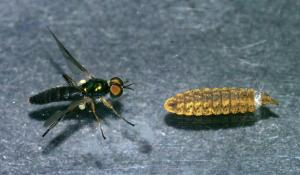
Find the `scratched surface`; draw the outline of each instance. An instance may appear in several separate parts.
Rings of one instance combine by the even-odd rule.
[[[262,0],[249,1],[229,0],[220,1],[212,0],[168,0],[164,1],[100,0],[49,1],[31,0],[1,0],[0,5],[0,77],[1,81],[0,88],[0,174],[168,174],[300,174],[300,168],[300,58],[300,12],[300,1]],[[60,74],[61,70],[71,73],[57,47],[45,27],[50,27],[58,36],[72,53],[96,76],[108,79],[114,76],[121,76],[134,82],[136,91],[132,92],[126,91],[124,96],[114,103],[123,116],[135,123],[136,127],[131,127],[100,106],[98,112],[104,118],[103,126],[107,139],[103,140],[89,112],[71,116],[62,122],[43,139],[41,135],[45,130],[42,123],[56,110],[61,109],[66,105],[60,103],[41,106],[30,105],[27,100],[29,96],[47,88],[65,84]],[[200,87],[222,87],[224,86],[251,87],[256,88],[261,87],[280,102],[280,106],[264,108],[259,113],[246,115],[193,119],[167,114],[162,107],[165,99],[188,89]]]

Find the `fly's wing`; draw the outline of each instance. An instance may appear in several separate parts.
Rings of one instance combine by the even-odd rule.
[[[71,112],[82,103],[84,103],[84,99],[82,100],[78,100],[71,103],[66,110],[62,111],[58,111],[56,112],[50,117],[45,121],[44,126],[44,127],[48,127],[54,123],[55,121],[62,120],[60,119],[64,117],[64,116],[70,112]]]
[[[86,79],[91,79],[92,77],[92,76],[87,69],[82,66],[71,54],[65,47],[62,43],[50,29],[49,27],[48,29],[49,31],[52,36],[55,40],[57,44],[65,59],[66,59],[70,66],[69,66],[71,70],[73,70],[76,74],[76,70],[78,70],[84,73]],[[76,67],[77,68],[72,68],[72,67]]]
[[[67,109],[63,111],[59,111],[55,112],[52,116],[47,119],[44,124],[44,127],[48,127],[48,128],[44,134],[42,135],[43,137],[53,128],[58,124],[58,122],[62,120],[67,114],[71,112],[77,107],[81,104],[85,102],[85,99],[81,100],[75,101],[70,104]]]
[[[53,115],[46,120],[44,124],[44,127],[48,127],[52,125],[53,123],[57,122],[66,115],[66,112],[62,111],[56,111]]]
[[[70,86],[78,88],[76,87],[78,87],[76,81],[72,79],[69,75],[65,74],[62,74],[63,77],[68,84]]]
[[[67,113],[62,111],[58,111],[55,113],[47,120],[46,121],[44,124],[45,127],[49,127],[48,128],[44,133],[42,136],[43,137],[53,128],[57,125],[59,121],[61,121],[65,116],[66,114]]]

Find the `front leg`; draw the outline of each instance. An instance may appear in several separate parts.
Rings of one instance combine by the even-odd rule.
[[[103,138],[106,139],[106,137],[104,135],[101,124],[100,119],[100,118],[96,113],[96,109],[94,101],[90,98],[89,98],[88,102],[89,106],[90,104],[91,110],[93,114],[96,119],[96,120],[100,127],[101,133]]]
[[[134,126],[134,124],[130,122],[123,117],[116,111],[111,103],[103,97],[100,97],[100,100],[104,105],[105,106],[113,111],[114,114],[120,118],[124,120],[124,121],[132,126]]]

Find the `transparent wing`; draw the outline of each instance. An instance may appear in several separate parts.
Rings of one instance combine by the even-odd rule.
[[[52,116],[47,119],[44,124],[45,127],[49,127],[48,128],[44,134],[42,135],[43,137],[53,128],[58,124],[58,122],[62,120],[66,115],[74,110],[79,105],[85,102],[85,99],[83,99],[81,100],[75,101],[70,104],[67,109],[63,111],[59,111],[55,112]]]
[[[74,66],[82,72],[83,72],[86,78],[87,79],[91,79],[92,77],[92,76],[87,69],[82,66],[71,54],[65,47],[62,43],[50,29],[51,28],[47,27],[48,29],[48,30],[55,40],[57,44],[65,59],[66,59],[69,64],[70,69],[74,71],[75,74],[76,72],[77,71],[73,69]]]
[[[49,127],[54,122],[58,120],[62,120],[59,118],[62,118],[67,114],[70,112],[71,112],[79,105],[83,103],[84,103],[85,100],[84,99],[82,100],[75,101],[70,104],[67,109],[63,111],[59,111],[55,112],[52,116],[47,119],[44,124],[45,127]]]
[[[63,77],[68,84],[68,85],[73,87],[77,87],[77,85],[76,81],[72,79],[69,75],[65,74],[62,74]]]
[[[62,120],[66,114],[66,113],[62,111],[58,111],[52,115],[44,124],[45,127],[49,127],[48,128],[44,133],[42,136],[43,137],[53,128],[58,124],[58,122]]]
[[[53,123],[58,121],[59,119],[65,117],[63,116],[67,114],[66,113],[62,111],[56,111],[53,115],[46,120],[44,124],[44,127],[48,127],[52,125]]]

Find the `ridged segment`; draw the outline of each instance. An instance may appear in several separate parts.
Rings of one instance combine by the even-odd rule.
[[[248,88],[201,88],[199,89],[195,89],[180,93],[175,96],[170,98],[165,101],[164,107],[168,112],[175,113],[179,115],[183,115],[192,116],[190,115],[201,116],[217,115],[226,114],[231,114],[251,112],[255,111],[254,93],[254,89]]]
[[[32,104],[44,104],[52,102],[64,101],[81,99],[83,96],[83,94],[77,89],[73,87],[67,86],[62,86],[64,87],[60,87],[52,88],[37,94],[29,98],[29,102]]]

